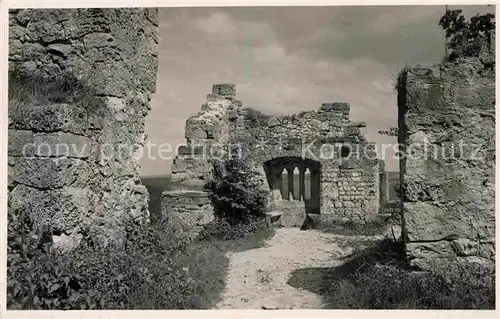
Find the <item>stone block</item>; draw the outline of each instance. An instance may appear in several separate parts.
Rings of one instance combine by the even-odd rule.
[[[33,138],[34,136],[32,131],[28,130],[22,130],[8,129],[8,152],[9,156],[24,156],[26,157],[33,156],[34,151]]]
[[[361,135],[361,132],[359,127],[346,127],[345,130],[345,135],[352,136],[357,136]]]
[[[282,214],[281,212],[273,211],[272,212],[266,213],[266,222],[268,226],[281,226],[281,218]]]
[[[201,155],[205,154],[206,150],[205,149],[206,147],[204,146],[190,145],[182,145],[184,146],[179,146],[177,152],[178,150],[178,155]]]
[[[214,94],[220,95],[225,97],[227,98],[234,99],[236,95],[236,91],[235,86],[234,84],[225,83],[223,84],[217,84],[213,85],[212,92]]]
[[[38,133],[34,135],[35,152],[37,156],[57,157],[86,158],[90,155],[92,142],[91,139],[83,136],[64,132],[58,132],[54,133]]]
[[[215,103],[226,101],[226,99],[224,96],[216,94],[207,94],[206,99],[207,103],[202,106],[202,110],[205,111],[210,109],[210,106],[212,106],[214,102]]]
[[[98,199],[94,192],[88,188],[83,188],[65,187],[60,189],[42,190],[22,185],[18,185],[12,190],[9,205],[11,209],[21,210],[28,214],[37,227],[50,226],[55,230],[69,233],[73,230],[89,220],[96,205]]]
[[[85,134],[89,124],[85,110],[73,104],[54,104],[36,105],[17,102],[9,106],[9,117],[12,121],[12,127],[17,129],[26,130],[31,130],[41,132],[53,132],[58,131],[69,132],[77,134]]]
[[[213,208],[206,192],[198,191],[166,191],[162,193],[162,200],[161,204],[162,210],[162,215],[171,223],[176,227],[181,236],[192,238],[196,237],[197,234],[203,227],[214,219]]]
[[[207,139],[208,137],[207,132],[203,130],[199,129],[193,130],[188,130],[187,126],[185,135],[186,139]]]
[[[285,227],[301,227],[304,223],[306,219],[306,214],[305,203],[300,201],[294,201],[283,200],[275,202],[275,207],[276,211],[282,212],[281,221],[281,225]]]

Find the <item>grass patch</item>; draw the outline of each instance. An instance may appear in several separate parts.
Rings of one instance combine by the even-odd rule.
[[[38,105],[56,103],[73,103],[78,105],[90,112],[97,112],[105,108],[105,104],[103,100],[97,96],[96,91],[90,83],[88,77],[82,78],[78,78],[73,74],[66,71],[62,71],[56,75],[49,76],[40,72],[26,73],[15,70],[9,70],[8,93],[8,98],[10,103],[29,103]]]
[[[494,309],[495,300],[494,287],[494,276],[486,274],[480,269],[471,269],[458,272],[449,272],[445,274],[425,272],[416,272],[406,267],[403,244],[386,239],[373,246],[352,255],[340,266],[331,268],[314,268],[300,269],[295,271],[289,281],[290,285],[303,288],[321,295],[327,308],[332,309]]]
[[[233,225],[231,230],[225,230],[226,234],[232,234],[230,241],[217,238],[216,233],[194,242],[190,242],[174,236],[173,230],[166,224],[156,223],[145,226],[136,226],[129,230],[127,241],[123,247],[115,247],[95,248],[90,242],[86,241],[73,251],[61,254],[51,248],[52,240],[45,240],[41,245],[40,238],[51,238],[51,231],[47,230],[40,236],[31,228],[32,224],[23,213],[10,211],[9,216],[7,303],[9,309],[183,309],[212,309],[221,299],[229,263],[227,253],[231,251],[241,251],[262,246],[267,238],[273,234],[269,229],[261,229],[262,223],[257,222],[239,227]]]

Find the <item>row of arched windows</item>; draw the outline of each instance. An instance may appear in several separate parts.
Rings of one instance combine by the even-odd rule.
[[[281,172],[281,199],[286,200],[310,200],[312,197],[312,184],[311,180],[312,176],[310,169],[306,168],[301,171],[296,165],[294,168],[284,168]]]

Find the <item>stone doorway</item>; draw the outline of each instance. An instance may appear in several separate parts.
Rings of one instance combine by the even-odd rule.
[[[308,159],[303,159],[299,157],[278,157],[264,162],[264,169],[269,186],[272,192],[273,205],[273,209],[282,212],[284,221],[290,221],[289,226],[301,226],[307,214],[320,214],[320,182],[321,164],[316,161]]]

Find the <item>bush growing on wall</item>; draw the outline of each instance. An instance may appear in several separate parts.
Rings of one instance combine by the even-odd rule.
[[[250,168],[243,159],[238,156],[234,156],[226,160],[214,162],[214,165],[211,178],[208,179],[205,186],[205,190],[209,192],[213,204],[216,217],[222,218],[232,225],[244,222],[257,218],[264,218],[267,211],[268,199],[268,193],[264,186],[264,182],[258,173]]]

